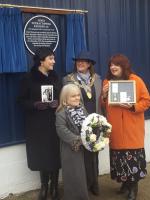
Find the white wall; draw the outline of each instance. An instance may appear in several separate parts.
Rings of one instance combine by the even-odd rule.
[[[0,151],[0,199],[6,197],[10,193],[18,193],[38,188],[40,184],[39,183],[39,173],[30,171],[27,166],[26,155],[25,145],[21,143],[21,145],[12,146],[12,147],[1,148]]]
[[[26,145],[23,144],[19,145],[9,147],[1,148],[0,149],[0,199],[1,199],[5,197],[10,193],[19,193],[35,189],[40,187],[39,174],[38,172],[33,172],[28,169],[27,165],[26,154],[25,146]],[[109,173],[109,151],[108,147],[104,149],[106,150],[101,151],[99,155],[99,159],[100,173],[101,174]],[[147,162],[150,162],[150,153],[149,155],[150,149],[150,120],[147,120],[145,129],[146,129],[145,145],[146,155]]]

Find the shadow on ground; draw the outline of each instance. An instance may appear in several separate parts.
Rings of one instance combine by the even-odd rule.
[[[117,182],[111,180],[109,175],[102,175],[104,176],[99,176],[99,180],[100,194],[99,196],[93,196],[92,194],[88,194],[90,195],[90,200],[125,200],[127,196],[123,195],[119,195],[116,193],[118,190],[120,186],[120,184],[116,183]],[[148,174],[146,178],[139,183],[139,189],[138,196],[137,200],[150,200],[150,194],[149,190],[150,177],[149,173],[150,171],[150,165],[149,163],[147,168],[148,170]],[[38,192],[38,190],[34,191],[30,191],[23,194],[17,195],[8,195],[10,196],[4,199],[5,200],[37,200]],[[61,182],[59,185],[60,192],[61,198],[63,195],[63,186]],[[50,194],[47,200],[50,200]]]

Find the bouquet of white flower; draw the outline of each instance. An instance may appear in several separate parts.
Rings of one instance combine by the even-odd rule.
[[[109,124],[104,116],[94,113],[93,113],[89,115],[88,116],[83,122],[81,130],[81,136],[82,142],[86,149],[92,152],[96,152],[104,149],[104,148],[109,142],[109,138],[112,127],[111,124]]]

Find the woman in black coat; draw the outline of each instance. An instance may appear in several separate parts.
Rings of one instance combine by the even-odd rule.
[[[28,166],[31,170],[36,171],[40,171],[41,183],[41,189],[39,195],[39,200],[47,200],[48,184],[51,178],[50,191],[53,198],[58,200],[58,192],[57,188],[58,184],[58,177],[60,165],[59,144],[59,140],[56,133],[55,122],[55,111],[58,104],[59,92],[61,87],[60,82],[56,73],[53,69],[55,63],[55,59],[53,51],[46,47],[40,47],[36,52],[34,58],[34,66],[31,70],[31,72],[27,74],[22,81],[19,99],[20,104],[22,104],[25,109],[26,117],[26,145]],[[50,99],[45,102],[42,101],[41,86],[53,86],[53,92],[51,89]]]

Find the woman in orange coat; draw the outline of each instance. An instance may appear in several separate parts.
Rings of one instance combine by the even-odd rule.
[[[137,196],[138,188],[138,181],[146,176],[146,165],[144,145],[144,113],[150,106],[150,98],[149,93],[143,81],[140,77],[136,75],[132,72],[130,62],[127,57],[121,54],[118,54],[111,57],[109,61],[108,68],[108,72],[106,78],[103,83],[103,86],[101,98],[102,106],[105,108],[108,121],[112,124],[112,132],[110,138],[110,162],[111,178],[117,181],[123,183],[118,193],[123,193],[128,191],[128,200],[135,200]],[[134,80],[136,85],[136,104],[121,104],[114,106],[108,104],[107,96],[109,88],[108,85],[109,80]]]

